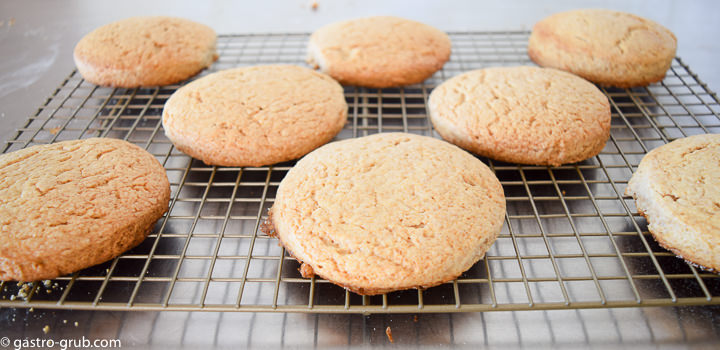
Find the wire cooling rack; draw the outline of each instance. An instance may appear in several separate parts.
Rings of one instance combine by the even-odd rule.
[[[6,153],[32,145],[99,136],[125,139],[150,151],[166,168],[172,191],[170,209],[140,246],[109,262],[50,281],[22,284],[0,282],[0,306],[116,310],[188,310],[371,313],[402,313],[698,305],[720,304],[720,276],[699,270],[658,246],[648,233],[645,219],[638,215],[632,199],[623,195],[628,180],[647,151],[677,138],[695,134],[720,132],[720,101],[678,57],[662,82],[637,89],[603,89],[612,106],[611,137],[600,155],[580,163],[556,167],[524,166],[482,159],[498,175],[507,197],[507,213],[502,233],[484,258],[456,280],[424,291],[410,290],[369,297],[356,295],[319,278],[301,278],[298,263],[259,228],[274,200],[277,186],[294,162],[254,168],[210,167],[177,151],[163,134],[160,117],[164,103],[180,85],[136,89],[102,88],[86,82],[74,71],[4,147]],[[461,72],[492,66],[531,64],[526,54],[527,32],[451,33],[454,54],[444,68],[423,84],[391,89],[344,88],[349,108],[349,120],[337,140],[388,131],[402,131],[437,137],[428,120],[425,101],[434,86]],[[220,59],[206,73],[239,66],[276,63],[303,64],[308,34],[275,34],[271,35],[226,35],[219,38]]]

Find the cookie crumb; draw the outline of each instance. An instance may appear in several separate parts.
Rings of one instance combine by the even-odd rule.
[[[268,218],[261,223],[260,228],[261,232],[265,233],[267,236],[272,237],[277,237],[276,234],[273,223],[272,222],[272,211],[268,210]]]
[[[76,322],[74,322],[74,326],[77,327],[79,326],[79,324],[76,320]]]
[[[386,334],[390,343],[394,343],[394,340],[392,334],[391,328],[392,327],[388,326],[385,331]]]
[[[24,289],[20,289],[18,292],[17,297],[18,295],[18,297],[23,299],[27,297],[27,291]]]
[[[414,315],[413,320],[413,322],[417,323],[418,321],[418,316],[416,315]]]
[[[313,11],[317,11],[318,7],[318,3],[315,1],[314,0],[311,4],[311,8]]]
[[[310,278],[314,277],[314,272],[313,268],[309,265],[305,263],[301,263],[299,270],[303,278]]]
[[[48,334],[50,330],[50,329],[49,325],[45,325],[42,330],[45,334]]]
[[[67,320],[65,318],[63,321],[63,324],[67,324]]]
[[[60,127],[54,127],[50,129],[49,128],[49,132],[53,135],[55,135],[60,131]]]
[[[15,23],[15,18],[10,18],[10,20],[8,22],[8,27],[12,27]]]

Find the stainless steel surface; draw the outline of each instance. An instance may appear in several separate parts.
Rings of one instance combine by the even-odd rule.
[[[694,77],[688,74],[683,65],[686,60],[697,59],[683,54],[683,45],[701,51],[704,61],[714,63],[717,46],[706,39],[719,31],[714,22],[707,21],[708,26],[693,26],[685,23],[697,23],[699,18],[711,18],[713,12],[703,6],[714,6],[710,3],[682,3],[670,1],[655,3],[650,9],[647,4],[637,3],[628,5],[610,2],[610,6],[632,11],[656,19],[670,18],[670,21],[661,21],[679,34],[681,46],[678,55],[685,59],[674,63],[676,79],[655,87],[629,91],[619,90],[605,91],[616,101],[614,133],[610,148],[594,162],[574,168],[547,169],[538,167],[517,167],[507,164],[492,164],[500,176],[507,176],[502,183],[515,199],[509,202],[509,208],[515,207],[516,212],[509,212],[510,225],[506,225],[504,236],[491,254],[497,258],[488,260],[494,284],[508,286],[494,290],[498,305],[530,305],[528,295],[532,296],[535,307],[557,301],[560,308],[587,307],[587,300],[597,306],[601,290],[607,301],[636,300],[638,291],[642,300],[658,300],[665,305],[674,293],[677,301],[687,297],[694,302],[708,303],[707,295],[701,286],[704,282],[712,302],[717,294],[717,278],[692,269],[658,248],[647,234],[639,235],[635,222],[644,230],[643,220],[638,217],[631,219],[627,212],[635,214],[631,199],[618,200],[617,194],[623,190],[624,182],[614,180],[625,178],[647,147],[653,148],[671,138],[707,131],[717,132],[717,99],[703,92],[704,87],[694,82]],[[385,332],[387,326],[392,327],[395,345],[412,347],[423,345],[430,347],[446,347],[451,346],[520,348],[525,347],[626,347],[713,348],[720,344],[718,332],[719,315],[717,306],[681,307],[615,308],[527,311],[499,311],[487,313],[394,314],[358,315],[279,313],[280,314],[233,312],[156,312],[136,311],[132,312],[51,310],[4,307],[0,312],[0,335],[17,339],[25,337],[54,338],[117,338],[123,340],[123,348],[138,347],[143,348],[192,347],[359,347],[371,345],[389,345]],[[37,97],[39,89],[32,88],[44,85],[46,89],[42,96],[49,96],[72,68],[67,56],[72,44],[84,32],[107,21],[109,17],[125,16],[133,12],[127,9],[104,13],[99,12],[97,6],[79,1],[68,2],[69,6],[45,6],[34,3],[22,6],[1,4],[2,8],[19,9],[22,14],[34,9],[40,12],[29,23],[43,27],[41,19],[48,19],[47,24],[58,18],[77,24],[61,26],[57,33],[44,29],[45,38],[40,38],[40,43],[46,43],[48,36],[65,46],[55,50],[64,54],[44,70],[34,66],[31,76],[42,83],[30,83],[26,88],[4,85],[11,92],[0,99],[0,108],[7,111],[11,100],[13,105],[10,109],[27,110],[25,115],[4,116],[3,132],[22,126],[27,115],[35,115],[34,109],[45,100]],[[63,108],[50,119],[60,121],[60,125],[46,124],[46,128],[35,136],[46,142],[53,139],[74,138],[95,133],[108,133],[108,136],[133,138],[140,143],[155,132],[154,140],[162,136],[157,124],[157,110],[162,104],[148,103],[148,99],[161,97],[167,92],[140,90],[134,97],[130,91],[119,91],[116,100],[100,91],[80,86],[78,95],[93,94],[98,102],[108,100],[103,112],[96,114],[87,110],[98,111],[100,107],[89,100],[88,108]],[[421,110],[410,112],[416,102],[406,102],[406,112],[403,118],[400,92],[396,90],[383,91],[380,95],[374,90],[357,89],[348,91],[348,96],[357,97],[358,124],[353,124],[342,136],[354,136],[384,130],[403,130],[406,124],[409,131],[427,133],[428,124],[414,125],[425,117],[414,118],[414,113],[423,114]],[[544,15],[569,7],[581,7],[575,2],[541,6],[523,2],[500,5],[458,3],[472,9],[485,5],[491,11],[481,14],[483,18],[497,18],[491,24],[497,29],[509,29],[508,23],[520,20],[524,25],[511,27],[528,28],[533,21],[527,18],[540,18]],[[138,267],[133,264],[147,258],[148,254],[141,252],[136,256],[119,259],[110,276],[118,279],[108,279],[105,289],[115,300],[98,299],[98,303],[119,302],[126,305],[132,295],[132,285],[150,278],[174,275],[175,267],[159,266],[158,275],[140,278]],[[327,21],[325,16],[340,13],[347,17],[365,14],[369,11],[366,7],[361,11],[341,11],[333,4],[320,2],[320,10],[329,8],[330,12],[311,14],[305,2],[296,2],[298,11],[281,11],[278,21],[284,28],[310,30]],[[438,16],[442,12],[430,5],[426,11],[417,6],[412,10],[398,5],[378,6],[374,8],[383,8],[400,15],[407,11],[416,19],[430,18],[436,20],[424,20],[445,29],[451,29],[455,26],[467,26],[471,29],[485,28],[487,24],[468,20],[473,12],[461,9],[450,15]],[[211,194],[214,186],[207,186],[211,170],[198,170],[194,180],[198,185],[187,194],[188,203],[196,208],[199,203],[214,205]],[[425,95],[434,84],[462,71],[484,64],[473,60],[459,60],[446,67],[445,75],[436,76],[436,80],[429,81],[423,92],[406,88],[406,99],[414,94]],[[81,301],[95,301],[99,290],[108,275],[97,269],[86,275],[89,289],[75,289],[91,295],[75,295]],[[302,50],[299,44],[293,44],[294,48],[284,53],[274,45],[262,46],[268,55],[264,58],[274,57],[278,63],[287,58],[297,62]],[[259,270],[255,283],[276,283],[266,271],[292,274],[292,260],[284,259],[282,269],[278,269],[279,257],[273,266]],[[181,293],[188,304],[196,305],[208,278],[191,276],[187,282],[198,285],[187,289],[188,293]],[[196,246],[202,252],[188,260],[212,260],[212,253],[220,240],[211,233],[204,242]],[[238,169],[230,169],[224,175],[222,170],[215,171],[225,189],[234,188],[236,180],[244,181]],[[455,300],[445,300],[448,295],[455,296],[455,283],[443,290],[440,286],[436,297],[422,299],[438,301],[438,305],[447,304],[453,308]],[[210,13],[186,8],[170,10],[188,17],[225,18],[228,14]],[[691,63],[689,67],[711,73],[699,73],[701,79],[708,79],[710,87],[717,86],[711,66]],[[250,304],[263,301],[271,307],[275,290],[269,297],[260,289],[247,300]],[[262,243],[252,249],[267,249],[268,255],[260,255],[258,260],[264,260],[263,266],[274,260],[262,258],[279,254],[276,247]],[[470,285],[490,286],[490,279],[486,276],[464,276]],[[224,211],[215,207],[205,220],[224,222],[229,205]],[[304,28],[294,19],[288,19],[289,13],[304,11],[298,18],[306,19],[310,16],[317,16],[309,22],[311,28]],[[683,41],[683,31],[700,27],[706,35]],[[219,32],[257,32],[262,30],[220,30],[230,26],[228,20],[216,22]],[[264,171],[265,179],[259,180],[260,175],[253,175],[248,184],[266,184],[268,169],[256,169],[258,174]],[[571,288],[567,294],[572,306],[565,305],[565,295],[562,291],[561,285],[581,285],[575,293]],[[478,305],[491,306],[492,298],[488,299],[489,287],[485,287]],[[248,21],[255,28],[265,29],[269,22],[254,17]],[[630,279],[620,263],[604,265],[612,257],[626,261]],[[415,298],[406,304],[417,308],[417,297],[409,294],[397,299],[403,302]],[[6,59],[0,66],[0,74],[6,78],[9,73],[8,63],[13,59]],[[617,252],[608,232],[612,232],[617,242],[627,242],[618,245],[621,257],[617,258]],[[555,285],[553,293],[547,293],[543,288],[536,288],[535,284]],[[497,9],[520,11],[514,16],[501,16]],[[7,33],[17,30],[23,19],[20,15],[13,27],[7,27]],[[382,299],[370,298],[369,302],[379,307],[377,311],[382,311]],[[178,226],[178,237],[167,237],[183,240],[182,231],[189,232],[186,226]],[[160,157],[165,157],[166,148],[160,143],[161,150],[150,150]],[[500,59],[487,61],[492,65],[513,63]],[[362,6],[353,2],[341,3],[352,10]],[[352,306],[364,307],[361,300],[351,298]],[[178,219],[193,221],[195,213],[178,217]],[[292,294],[284,292],[278,296],[279,304],[291,299],[280,298]],[[61,15],[76,13],[87,15],[68,19]],[[27,130],[32,135],[43,122],[41,121]],[[24,28],[24,36],[36,39],[30,29]],[[228,221],[251,215],[236,215],[231,212]],[[612,270],[589,269],[596,266],[613,266]],[[47,113],[57,108],[56,104],[42,109]],[[600,178],[589,177],[588,173],[607,174]],[[80,101],[69,98],[69,105],[77,106]],[[50,333],[46,335],[41,329],[46,325],[50,326]],[[396,305],[393,298],[388,298],[388,308]],[[165,252],[168,261],[178,254]],[[396,104],[387,108],[377,108],[379,104]],[[78,78],[71,78],[63,84],[76,83]],[[517,48],[512,50],[519,58],[523,53]],[[587,3],[585,7],[597,7],[601,4]],[[209,266],[195,267],[203,273]],[[154,12],[162,12],[160,5],[155,5]],[[6,141],[11,139],[12,131],[7,131]],[[234,233],[230,233],[230,238],[241,240],[249,237],[231,237]],[[222,296],[214,296],[208,292],[214,300],[222,300]],[[213,224],[205,227],[214,230],[219,224]],[[239,59],[236,63],[243,64],[253,63]],[[64,68],[58,69],[58,62],[65,62]],[[502,45],[491,49],[503,52]],[[157,291],[168,293],[164,286]],[[271,171],[269,183],[275,181]],[[511,235],[507,227],[516,228]],[[117,274],[118,271],[126,271],[128,275]],[[29,59],[24,68],[34,63]],[[593,291],[592,295],[584,295],[585,291]],[[0,11],[0,17],[10,12]],[[602,217],[610,228],[606,230]],[[630,280],[637,281],[634,289]],[[6,40],[8,36],[0,36],[0,40]],[[8,50],[1,54],[8,58]],[[178,167],[177,173],[187,168]],[[197,163],[199,169],[208,169]],[[315,281],[318,286],[328,285]],[[569,224],[556,224],[566,220]],[[700,109],[710,110],[709,115]],[[556,261],[557,271],[551,262]],[[28,53],[38,48],[30,47]],[[21,147],[24,142],[11,147]],[[50,300],[56,296],[51,291]],[[627,133],[622,129],[636,131]],[[598,238],[606,240],[599,244]],[[66,35],[58,40],[57,35]],[[576,180],[583,175],[585,180]],[[48,114],[37,119],[48,118]],[[285,171],[281,166],[277,172]],[[195,227],[207,225],[203,222]],[[256,242],[264,240],[258,236]],[[203,197],[206,188],[208,196]],[[535,261],[546,262],[538,265]],[[232,8],[227,2],[222,4]],[[27,52],[17,52],[23,56]],[[59,132],[64,127],[64,135]],[[517,267],[507,267],[512,263]],[[225,68],[220,65],[214,69]],[[154,239],[163,238],[161,234]],[[512,245],[513,237],[517,243]],[[49,101],[55,101],[54,95]],[[525,288],[526,281],[530,289]],[[577,176],[570,179],[566,176]]]
[[[484,313],[404,314],[364,316],[331,314],[265,313],[154,312],[100,312],[76,311],[72,313],[48,310],[29,312],[25,309],[3,312],[4,319],[0,320],[0,336],[36,338],[75,339],[84,336],[93,339],[120,339],[124,348],[154,348],[161,349],[185,347],[193,349],[216,348],[358,348],[393,346],[403,348],[487,348],[491,349],[548,348],[578,349],[583,348],[604,349],[617,348],[648,349],[717,349],[720,322],[717,307],[696,308],[650,308],[488,312]],[[385,334],[386,327],[391,327],[395,344],[390,344]],[[41,329],[47,324],[51,332],[46,335]]]

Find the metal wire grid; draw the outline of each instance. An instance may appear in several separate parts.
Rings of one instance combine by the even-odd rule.
[[[169,212],[140,246],[109,262],[42,284],[0,283],[0,306],[19,307],[122,310],[201,310],[360,313],[486,311],[720,304],[720,282],[718,275],[704,272],[678,259],[655,243],[630,198],[623,195],[629,177],[647,151],[681,136],[720,131],[720,101],[679,58],[675,59],[664,81],[639,89],[602,89],[610,99],[613,114],[610,140],[600,155],[580,163],[556,167],[524,166],[483,159],[499,177],[507,197],[507,213],[502,233],[485,258],[456,280],[424,291],[403,291],[370,297],[356,295],[319,278],[305,279],[300,276],[297,262],[258,229],[274,199],[278,184],[295,162],[255,168],[209,167],[177,151],[163,134],[160,120],[163,104],[180,85],[137,89],[103,88],[87,83],[74,71],[5,146],[4,153],[36,144],[97,136],[122,138],[147,149],[165,166],[173,190]],[[527,32],[452,33],[453,56],[443,69],[423,84],[393,89],[345,88],[350,118],[337,140],[388,131],[401,131],[436,136],[427,118],[425,101],[434,86],[450,77],[469,70],[492,66],[531,64],[526,54]],[[303,64],[307,34],[229,35],[219,37],[220,59],[206,73],[244,65],[280,63]]]

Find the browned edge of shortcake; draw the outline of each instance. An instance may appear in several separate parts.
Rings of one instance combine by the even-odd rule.
[[[276,238],[281,246],[285,248],[289,255],[301,264],[300,268],[298,269],[303,278],[311,278],[315,276],[318,276],[330,282],[357,294],[362,295],[375,295],[382,294],[394,291],[413,289],[424,290],[457,279],[462,273],[431,284],[420,286],[413,286],[397,289],[371,289],[350,285],[344,285],[331,280],[324,276],[315,272],[314,268],[309,264],[304,262],[296,257],[290,249],[284,244],[275,230],[275,227],[272,220],[273,217],[272,208],[268,209],[268,218],[260,224],[260,230],[270,237]]]
[[[695,261],[700,261],[705,259],[699,259],[692,254],[685,252],[673,247],[669,244],[658,234],[657,234],[648,228],[648,230],[653,238],[662,248],[667,250],[673,253],[676,257],[693,266],[707,272],[712,273],[720,273],[720,270],[713,268],[705,266]],[[645,218],[648,223],[651,221],[643,209],[637,208],[639,214]],[[630,194],[636,202],[637,200],[634,195]]]

